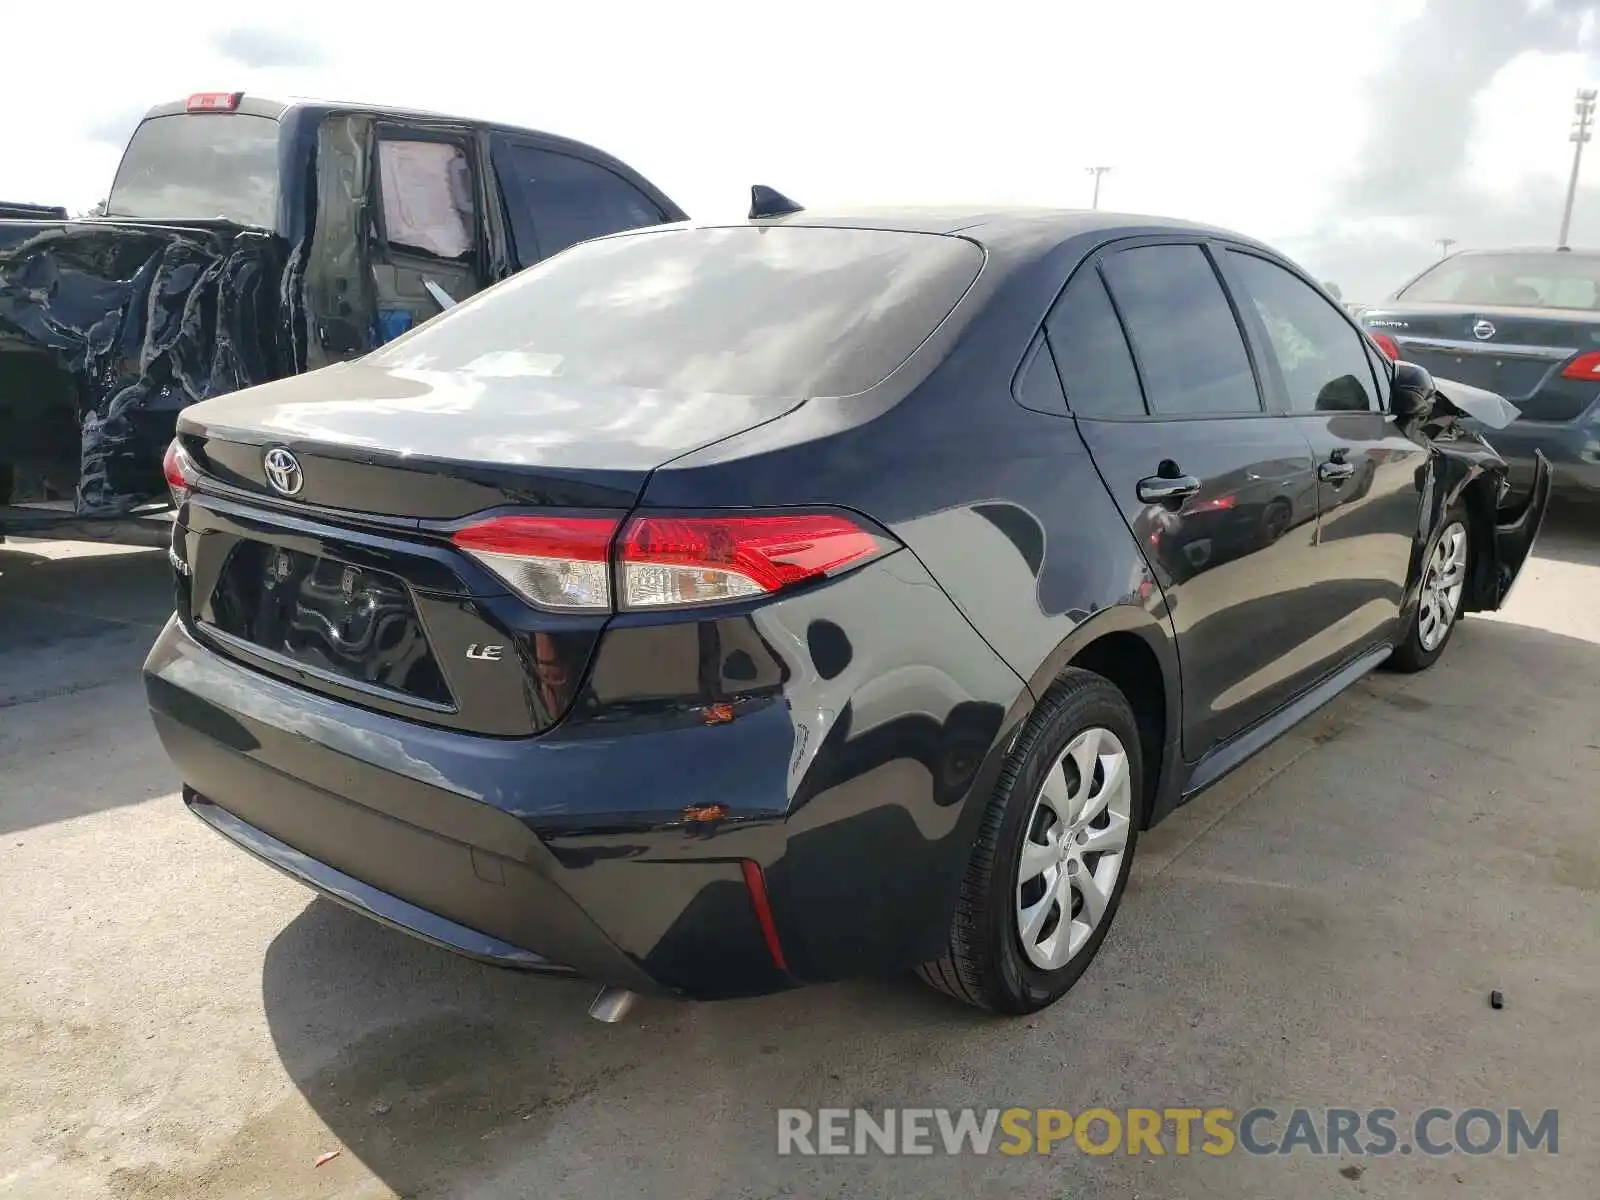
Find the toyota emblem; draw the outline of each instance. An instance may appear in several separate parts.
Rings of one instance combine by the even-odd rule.
[[[1496,334],[1496,327],[1489,321],[1485,319],[1479,319],[1472,327],[1473,334],[1480,340],[1488,340]]]
[[[268,482],[273,490],[284,496],[293,496],[301,491],[304,481],[302,469],[296,457],[287,449],[277,447],[268,451],[264,458],[264,467]]]

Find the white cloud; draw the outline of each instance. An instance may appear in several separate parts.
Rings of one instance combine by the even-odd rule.
[[[416,106],[530,125],[590,141],[637,166],[696,217],[741,213],[750,182],[767,182],[811,207],[856,202],[1088,204],[1088,165],[1109,164],[1101,205],[1221,223],[1313,257],[1344,254],[1322,234],[1371,127],[1396,115],[1373,110],[1371,85],[1422,0],[1221,0],[1102,4],[995,0],[962,9],[828,0],[778,7],[705,0],[690,5],[481,3],[459,8],[374,8],[290,0],[250,12],[149,0],[133,10],[84,9],[94,35],[63,39],[58,18],[29,7],[7,18],[9,44],[42,50],[10,57],[0,88],[7,154],[0,158],[0,198],[87,206],[105,194],[119,154],[103,139],[131,111],[196,90],[240,88],[265,95],[314,95]],[[1570,56],[1513,61],[1477,101],[1469,161],[1490,192],[1555,188],[1550,207],[1558,216],[1571,88],[1587,64]],[[1362,264],[1346,295],[1377,285],[1388,260]],[[1425,260],[1430,239],[1450,232],[1408,228],[1399,239]],[[1338,274],[1341,261],[1317,261],[1313,269]],[[1528,240],[1554,236],[1530,227]]]

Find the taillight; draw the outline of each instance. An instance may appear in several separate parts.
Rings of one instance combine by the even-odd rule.
[[[516,593],[538,607],[556,610],[604,612],[612,609],[612,580],[615,576],[618,605],[624,610],[650,610],[710,604],[768,595],[851,569],[896,548],[891,540],[838,513],[798,514],[788,512],[721,516],[651,515],[632,518],[618,537],[618,522],[606,517],[506,516],[470,526],[453,535],[453,543],[495,573]]]
[[[611,518],[507,516],[468,527],[454,534],[452,541],[500,577],[516,593],[537,606],[559,610],[608,611],[611,606],[609,562],[610,547],[618,522]]]
[[[167,448],[163,460],[164,476],[171,492],[174,504],[181,505],[194,488],[199,473],[193,461],[178,439],[174,438]]]
[[[1579,355],[1566,365],[1561,374],[1565,379],[1596,381],[1600,379],[1600,351],[1591,351]]]
[[[630,521],[618,545],[619,599],[624,609],[650,609],[714,603],[768,594],[840,572],[885,552],[887,543],[849,519],[835,514],[781,514],[724,516],[641,516]]]
[[[1391,336],[1381,333],[1369,331],[1369,335],[1373,341],[1384,355],[1392,361],[1398,361],[1400,357],[1399,346]]]

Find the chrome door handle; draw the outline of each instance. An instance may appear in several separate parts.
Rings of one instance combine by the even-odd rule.
[[[1350,478],[1355,474],[1355,466],[1347,462],[1336,460],[1330,460],[1320,464],[1318,468],[1318,479],[1324,482],[1341,482]]]
[[[1175,477],[1153,476],[1142,479],[1137,483],[1136,492],[1139,499],[1145,503],[1159,503],[1191,497],[1199,492],[1202,483],[1197,478],[1185,475]]]

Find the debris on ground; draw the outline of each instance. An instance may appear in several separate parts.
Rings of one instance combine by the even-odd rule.
[[[329,1162],[341,1156],[342,1150],[337,1149],[325,1153],[319,1156],[314,1163],[314,1168],[319,1168]]]

